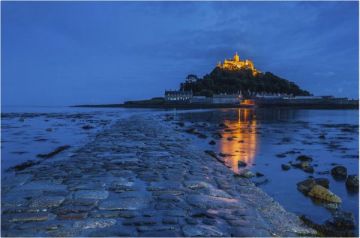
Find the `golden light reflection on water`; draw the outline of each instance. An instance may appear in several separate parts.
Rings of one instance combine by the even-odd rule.
[[[247,167],[251,167],[254,162],[255,157],[257,149],[257,140],[256,127],[257,123],[255,114],[253,109],[238,109],[238,120],[226,120],[225,124],[229,127],[221,132],[223,138],[220,141],[220,149],[221,153],[229,155],[225,157],[225,164],[232,169],[235,173],[239,173],[239,168],[238,164],[240,160],[247,164]]]

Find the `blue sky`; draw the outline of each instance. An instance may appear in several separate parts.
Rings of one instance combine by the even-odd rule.
[[[83,103],[118,103],[126,100],[141,99],[163,95],[164,89],[176,89],[187,74],[193,73],[202,76],[211,71],[219,60],[231,57],[236,50],[242,59],[247,58],[253,60],[256,67],[262,71],[269,71],[279,76],[295,82],[305,89],[317,95],[330,95],[358,98],[358,2],[157,2],[1,2],[2,19],[2,105],[67,105]]]

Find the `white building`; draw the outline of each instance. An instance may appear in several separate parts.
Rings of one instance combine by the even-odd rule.
[[[189,102],[193,95],[191,91],[178,91],[172,90],[174,91],[165,91],[165,99],[166,101],[177,102]]]

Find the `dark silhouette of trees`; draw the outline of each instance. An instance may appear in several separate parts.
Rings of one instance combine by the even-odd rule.
[[[213,94],[225,93],[230,94],[241,92],[244,96],[252,96],[258,93],[287,94],[297,96],[307,96],[311,94],[307,91],[303,90],[293,82],[281,78],[269,72],[257,74],[255,77],[250,69],[232,70],[227,70],[216,67],[211,73],[204,76],[203,78],[191,83],[181,83],[181,90],[192,90],[194,95],[209,96]]]

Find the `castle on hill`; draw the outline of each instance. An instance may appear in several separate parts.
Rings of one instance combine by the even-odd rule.
[[[228,59],[230,60],[225,59],[223,63],[219,62],[217,66],[218,67],[222,69],[230,70],[249,69],[251,70],[254,76],[255,76],[261,72],[256,69],[255,69],[254,65],[252,61],[247,59],[245,60],[240,60],[240,58],[236,51],[233,59]]]

